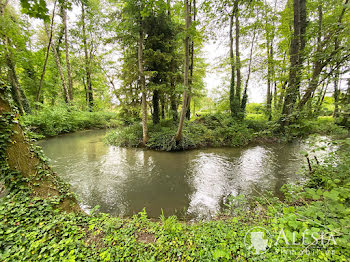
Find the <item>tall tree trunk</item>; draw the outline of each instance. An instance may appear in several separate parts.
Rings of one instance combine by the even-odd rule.
[[[251,70],[252,58],[253,54],[254,46],[256,35],[256,28],[254,28],[252,40],[250,49],[249,58],[248,72],[243,93],[241,107],[242,114],[245,115],[247,100],[248,102],[248,96],[247,92],[249,80],[250,78]]]
[[[161,112],[161,117],[164,121],[165,117],[165,106],[166,108],[165,103],[165,95],[163,91],[160,96]]]
[[[47,47],[45,59],[43,68],[40,79],[38,90],[36,96],[36,102],[40,102],[41,96],[41,92],[44,78],[46,70],[47,63],[48,61],[51,44],[52,43],[53,29],[54,20],[56,5],[57,1],[55,1],[52,13],[50,28],[50,32],[48,45]]]
[[[189,86],[188,105],[187,111],[186,114],[186,118],[189,120],[191,117],[191,97],[193,81],[193,77],[194,61],[194,40],[192,39],[190,47],[190,56],[191,58],[189,70],[190,70]],[[196,0],[193,0],[193,10],[192,9],[190,5],[190,12],[193,11],[193,18],[194,23],[196,20]]]
[[[266,104],[266,108],[269,121],[271,120],[272,114],[271,110],[272,108],[272,87],[271,89],[272,81],[272,64],[271,66],[272,61],[270,60],[272,60],[271,55],[272,57],[272,44],[268,39],[267,45],[268,63],[267,83],[267,89]]]
[[[69,51],[68,36],[67,17],[67,11],[65,7],[63,5],[62,16],[63,14],[64,32],[65,40],[64,38],[65,44],[66,63],[67,70],[68,86],[69,93],[69,97],[70,101],[73,101],[73,83],[71,75],[71,70],[69,58]]]
[[[178,107],[176,99],[175,86],[175,82],[174,75],[176,70],[174,66],[175,62],[172,60],[171,64],[170,85],[170,105],[173,121],[175,124],[178,120],[178,114],[177,109]],[[167,3],[168,13],[167,13],[169,21],[171,20],[171,7],[170,0],[167,0]]]
[[[20,112],[22,114],[26,113],[31,114],[31,109],[28,101],[26,96],[19,83],[15,67],[15,63],[13,59],[13,55],[10,49],[10,44],[11,46],[10,40],[5,36],[4,35],[5,57],[6,64],[8,68],[8,76],[11,86],[11,90],[12,96],[14,100],[17,105]]]
[[[26,113],[31,113],[31,110],[27,99],[19,83],[15,68],[15,63],[13,60],[13,56],[12,52],[10,48],[11,45],[10,40],[7,36],[2,34],[2,36],[4,44],[5,54],[5,62],[8,68],[8,76],[11,86],[11,93],[14,100],[17,105],[19,110],[21,114]],[[2,2],[1,0],[0,5],[0,16],[3,16],[5,12],[5,9],[9,1],[6,1]]]
[[[234,20],[233,22],[234,14],[234,9],[233,9],[231,14],[230,15],[230,27],[229,31],[230,49],[230,60],[231,70],[230,89],[229,97],[231,116],[234,116],[236,108],[235,107],[235,64],[234,60],[233,41],[234,43],[233,34],[233,26]]]
[[[291,120],[290,118],[295,106],[295,104],[300,93],[300,89],[301,77],[303,65],[304,58],[303,53],[305,46],[305,33],[307,24],[306,17],[306,8],[305,4],[306,0],[293,0],[294,18],[294,30],[293,37],[291,42],[290,51],[290,66],[288,86],[286,93],[283,107],[282,112],[282,117],[281,121],[282,127],[290,124]]]
[[[338,18],[337,28],[335,34],[334,32],[335,38],[335,48],[331,54],[324,60],[323,60],[318,57],[315,58],[315,60],[312,78],[310,82],[308,87],[298,105],[300,111],[306,103],[310,98],[312,93],[314,93],[317,88],[319,84],[319,77],[324,67],[325,67],[332,61],[334,56],[336,56],[340,49],[339,46],[338,34],[341,29],[342,20],[344,16],[345,12],[348,7],[349,0],[345,0],[343,8]],[[322,50],[323,46],[327,45],[329,40],[330,40],[330,36],[328,37],[321,43],[322,23],[322,9],[323,8],[319,7],[319,31],[317,53],[322,55]],[[337,61],[335,70],[337,70],[341,62]]]
[[[54,54],[56,60],[56,64],[58,69],[62,84],[64,99],[67,105],[68,103],[69,105],[69,97],[66,85],[66,82],[61,64],[59,56],[57,52],[57,50],[54,43],[53,42],[51,43],[52,47],[51,49]],[[45,30],[48,37],[49,37],[49,34],[48,29],[46,23],[45,26]]]
[[[91,63],[88,50],[87,41],[86,31],[85,24],[85,7],[83,1],[82,4],[82,29],[84,50],[85,58],[85,69],[87,85],[87,89],[88,105],[90,111],[94,110],[93,109],[94,103],[92,86],[91,77]]]
[[[187,91],[189,86],[188,76],[189,70],[189,32],[188,32],[191,25],[191,20],[190,16],[188,0],[184,0],[185,4],[185,14],[186,26],[185,47],[185,52],[184,73],[184,88],[182,107],[179,122],[178,129],[176,134],[175,139],[177,143],[182,139],[182,133],[184,122],[185,116],[187,111],[188,93]]]
[[[236,117],[242,118],[242,115],[240,111],[241,103],[241,72],[240,51],[240,33],[239,12],[239,8],[238,4],[239,0],[236,0],[235,3],[235,41],[236,61],[236,73],[237,79],[236,83],[235,100],[236,108],[235,113],[236,111]]]
[[[170,101],[172,114],[173,121],[175,124],[178,120],[178,116],[177,107],[178,107],[176,102],[176,98],[175,94],[172,93],[170,97]],[[172,89],[171,87],[172,91],[175,87],[174,86],[173,80],[171,83]]]
[[[144,71],[143,64],[143,54],[144,36],[142,20],[141,20],[140,24],[140,28],[138,44],[138,59],[139,79],[141,88],[142,96],[142,117],[143,137],[143,144],[146,145],[148,141],[149,137],[148,138],[147,117],[147,110],[146,91],[146,87]]]
[[[154,90],[153,92],[152,103],[153,107],[153,111],[152,116],[153,124],[158,124],[160,121],[159,103],[159,90]]]
[[[340,93],[339,86],[339,70],[337,70],[335,74],[334,85],[334,108],[333,117],[336,118],[339,116],[339,97]]]

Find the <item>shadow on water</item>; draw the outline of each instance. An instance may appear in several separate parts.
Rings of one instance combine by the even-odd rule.
[[[276,196],[280,196],[280,189],[283,184],[303,179],[299,171],[305,161],[300,151],[311,147],[308,141],[283,144],[252,145],[244,148],[229,148],[207,149],[173,153],[121,148],[104,145],[103,140],[105,130],[90,130],[52,138],[38,142],[50,159],[54,170],[72,185],[72,189],[79,196],[82,207],[88,211],[94,206],[99,205],[100,211],[119,216],[128,216],[140,212],[144,207],[150,217],[159,217],[162,211],[166,216],[175,214],[179,216],[194,217],[207,217],[215,214],[220,210],[223,198],[228,195],[237,196],[243,194],[249,196],[258,195],[267,190],[273,192]]]

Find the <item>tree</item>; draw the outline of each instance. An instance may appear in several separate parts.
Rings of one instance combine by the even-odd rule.
[[[182,132],[188,105],[188,98],[189,78],[188,80],[189,72],[189,43],[190,39],[189,34],[189,29],[191,25],[191,20],[189,6],[188,0],[184,0],[185,12],[185,21],[186,25],[185,30],[186,28],[184,44],[185,52],[184,73],[184,89],[182,107],[179,122],[178,128],[176,133],[175,140],[178,144],[182,138]]]
[[[306,2],[305,0],[293,0],[294,24],[294,29],[293,36],[291,41],[290,50],[290,68],[289,73],[288,88],[287,88],[283,106],[282,113],[283,116],[281,120],[282,126],[289,125],[291,116],[297,100],[298,96],[300,92],[300,87],[302,72],[303,64],[305,56],[303,52],[305,47],[306,41],[306,37],[305,35],[307,23]]]

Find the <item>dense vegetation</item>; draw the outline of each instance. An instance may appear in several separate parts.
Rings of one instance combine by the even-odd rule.
[[[176,143],[174,136],[177,126],[170,120],[165,120],[156,125],[150,124],[148,128],[150,136],[146,146],[151,149],[168,151],[177,150],[182,150],[207,147],[233,147],[244,146],[250,143],[269,142],[289,142],[295,139],[306,137],[311,134],[330,135],[336,137],[348,136],[348,130],[335,124],[333,117],[322,117],[312,120],[300,120],[289,126],[282,135],[279,130],[280,126],[273,122],[268,122],[264,116],[259,114],[249,116],[243,121],[237,121],[237,119],[221,114],[209,114],[205,116],[193,119],[187,123],[183,131],[183,137],[180,143]],[[106,137],[106,143],[117,146],[128,147],[138,147],[142,146],[142,127],[140,123],[136,123],[125,127],[120,126],[117,131],[113,130],[108,133]]]
[[[349,76],[350,48],[350,0],[287,0],[283,1],[243,0],[182,0],[107,0],[48,1],[30,0],[11,1],[0,0],[0,258],[5,261],[118,261],[122,260],[145,261],[173,260],[192,261],[349,261],[350,257],[350,179],[350,140],[337,141],[338,151],[321,163],[305,154],[309,162],[308,179],[299,185],[285,185],[283,201],[267,194],[248,202],[244,196],[229,198],[226,209],[213,221],[182,222],[175,217],[160,217],[159,221],[149,220],[145,211],[131,218],[123,219],[96,212],[89,216],[80,212],[65,213],[79,209],[74,195],[50,168],[42,152],[34,146],[27,143],[27,138],[41,138],[88,128],[118,127],[106,136],[106,142],[119,146],[141,146],[158,150],[179,150],[203,147],[241,146],[257,141],[288,141],[314,133],[347,136],[350,125],[350,80]],[[258,246],[246,245],[245,238],[250,229],[259,226],[270,232],[273,244],[265,254],[255,255],[252,249],[265,251]],[[206,77],[210,69],[224,75],[221,83],[209,87]],[[224,48],[225,53],[213,62],[203,52],[211,46],[211,53]],[[254,103],[252,94],[264,90],[263,103]],[[27,127],[25,137],[20,126]],[[224,45],[212,45],[215,41]]]
[[[173,216],[166,218],[162,215],[158,221],[148,219],[145,211],[128,219],[124,219],[93,211],[90,216],[80,213],[65,213],[56,208],[61,199],[54,197],[43,198],[33,197],[31,188],[26,186],[27,181],[19,174],[9,169],[4,157],[6,145],[10,132],[1,132],[1,152],[2,179],[5,179],[7,188],[11,189],[7,196],[0,199],[0,254],[3,261],[47,261],[53,260],[76,261],[84,261],[88,258],[95,261],[233,261],[254,261],[258,260],[279,261],[347,261],[350,257],[349,247],[350,199],[349,187],[350,141],[346,140],[335,142],[338,147],[337,151],[321,164],[313,163],[306,183],[298,185],[284,185],[285,200],[282,202],[277,198],[265,194],[248,203],[244,196],[228,199],[224,211],[217,220],[185,223]],[[248,231],[255,227],[262,227],[270,233],[264,237],[270,239],[268,251],[258,255],[253,253],[261,251],[258,246],[252,247],[246,238]],[[14,121],[14,116],[8,115],[7,125]],[[43,161],[42,153],[37,151]],[[2,125],[7,123],[1,120]]]

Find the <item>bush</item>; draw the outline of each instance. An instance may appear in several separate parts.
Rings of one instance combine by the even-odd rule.
[[[133,124],[133,125],[122,128],[120,130],[116,131],[112,131],[107,133],[105,139],[106,143],[117,146],[126,147],[136,147],[140,145],[142,141],[142,126],[139,124]]]
[[[326,116],[320,117],[314,120],[306,119],[302,119],[295,123],[287,127],[286,128],[286,136],[288,139],[292,139],[296,137],[305,137],[311,134],[329,135],[338,136],[344,136],[348,134],[348,131],[344,128],[335,124],[333,117]]]
[[[91,128],[103,128],[120,126],[122,123],[113,112],[93,112],[79,111],[73,108],[74,107],[69,108],[65,106],[53,106],[55,107],[44,106],[40,111],[36,111],[31,115],[25,115],[21,117],[21,124],[28,129],[32,133],[46,137],[79,130]]]
[[[182,137],[182,139],[178,144],[174,139],[178,127],[174,124],[172,120],[164,120],[158,125],[149,124],[149,140],[147,144],[148,149],[163,150],[167,151],[191,149],[210,146],[212,147],[235,146],[240,146],[248,144],[252,140],[254,133],[254,129],[249,129],[247,125],[232,118],[221,114],[215,114],[213,115],[207,115],[192,121],[187,121],[184,126]],[[142,128],[140,124],[136,124],[123,128],[117,131],[110,132],[106,137],[106,143],[119,146],[127,146],[135,147],[139,146],[142,138]]]

